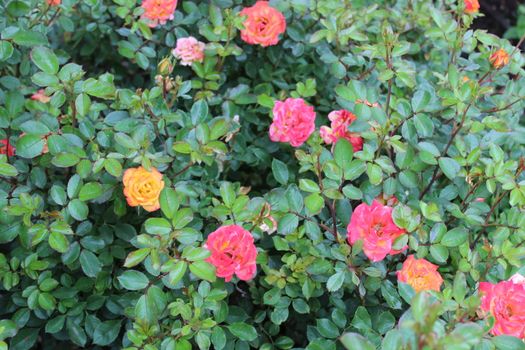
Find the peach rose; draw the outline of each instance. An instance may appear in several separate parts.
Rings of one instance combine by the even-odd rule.
[[[242,40],[249,44],[258,44],[264,47],[278,44],[279,39],[279,35],[285,32],[286,28],[286,21],[282,13],[273,7],[269,6],[268,1],[257,1],[255,5],[243,9],[240,13],[241,16],[245,16],[247,17],[243,24],[244,24],[244,29],[240,31]]]
[[[350,221],[347,227],[348,235],[347,239],[350,245],[354,245],[359,240],[363,240],[363,250],[366,256],[371,260],[375,262],[383,260],[388,254],[392,255],[400,252],[391,248],[396,238],[397,238],[405,233],[405,230],[396,226],[392,219],[392,214],[393,208],[382,204],[375,199],[370,206],[363,202],[355,208]]]
[[[336,143],[339,138],[343,138],[349,141],[352,145],[355,152],[362,150],[363,144],[363,139],[357,134],[348,131],[348,127],[357,119],[354,114],[346,110],[337,110],[330,113],[328,117],[331,122],[331,128],[323,125],[320,129],[320,134],[326,144]]]
[[[481,309],[491,315],[495,318],[495,323],[491,331],[492,335],[508,335],[520,338],[525,340],[525,278],[517,273],[508,281],[502,281],[496,284],[485,282],[480,282],[479,287],[481,298]]]
[[[59,6],[61,4],[61,0],[46,0],[47,4],[51,6]]]
[[[247,281],[252,279],[256,272],[256,263],[257,251],[251,233],[240,226],[236,225],[230,225],[228,226],[223,226],[211,233],[208,237],[204,247],[210,251],[212,255],[206,260],[216,267],[216,273],[217,277],[225,278],[226,283],[230,281],[235,274],[239,279]]]
[[[499,49],[490,56],[489,60],[495,69],[500,69],[502,68],[509,63],[509,56],[507,52],[503,49]]]
[[[478,0],[464,0],[465,8],[465,12],[469,14],[477,13],[479,10],[480,6]]]
[[[274,118],[269,130],[270,139],[274,142],[288,142],[294,147],[299,147],[308,139],[315,129],[315,119],[316,115],[313,107],[306,104],[304,100],[300,98],[289,98],[284,101],[277,101],[274,106],[273,110]]]
[[[431,263],[424,259],[415,259],[413,255],[409,255],[404,262],[401,270],[397,272],[398,281],[408,284],[417,292],[428,290],[440,291],[440,288],[443,282],[443,279],[437,270],[438,266]]]
[[[143,19],[147,22],[150,27],[155,27],[160,24],[161,25],[165,24],[168,20],[172,20],[177,6],[177,0],[143,0],[141,7],[143,8],[144,12],[141,17]]]
[[[176,47],[172,52],[172,53],[177,59],[181,60],[181,64],[186,66],[190,65],[194,62],[202,62],[204,59],[204,54],[205,44],[190,36],[186,38],[180,38],[177,40]]]
[[[128,205],[133,207],[142,206],[146,211],[151,212],[158,210],[160,208],[159,197],[161,192],[165,185],[164,181],[162,179],[162,175],[156,168],[152,168],[150,172],[141,166],[140,167],[127,169],[124,174],[123,179],[124,188],[123,192],[126,197]]]

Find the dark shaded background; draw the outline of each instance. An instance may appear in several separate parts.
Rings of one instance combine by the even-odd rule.
[[[492,33],[502,37],[509,28],[516,25],[518,10],[518,5],[525,5],[525,0],[480,0],[480,11],[486,16],[477,18],[474,23],[474,27],[480,29],[485,29]],[[520,47],[525,48],[525,43]]]

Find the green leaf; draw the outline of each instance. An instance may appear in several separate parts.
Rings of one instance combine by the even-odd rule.
[[[183,278],[187,269],[188,263],[184,261],[179,261],[174,265],[173,269],[169,272],[168,277],[170,284],[175,285]]]
[[[166,187],[161,192],[159,200],[162,212],[168,219],[172,219],[177,211],[179,207],[179,202],[177,198],[177,195],[174,189]]]
[[[117,338],[120,332],[121,324],[121,320],[112,320],[108,321],[102,322],[97,325],[93,334],[93,343],[102,346],[107,346],[113,343]]]
[[[11,43],[7,41],[1,40],[0,41],[0,61],[5,61],[9,59],[12,55],[14,51],[14,49]]]
[[[377,348],[365,338],[361,335],[357,333],[345,333],[340,339],[341,343],[345,346],[346,349],[351,350],[374,350]]]
[[[367,166],[367,174],[372,185],[377,185],[381,183],[383,179],[383,174],[382,170],[380,166],[372,163],[368,163]]]
[[[64,253],[68,251],[69,247],[69,242],[65,236],[61,233],[56,231],[51,231],[48,241],[49,245],[55,250],[61,253]]]
[[[462,227],[457,227],[445,233],[445,234],[441,240],[440,244],[446,247],[456,247],[467,241],[468,235],[468,233],[466,229]]]
[[[166,235],[172,232],[172,227],[169,221],[165,219],[161,218],[150,218],[148,219],[147,219],[144,225],[145,225],[146,232],[150,234],[157,235]]]
[[[84,93],[80,93],[75,100],[75,104],[76,110],[79,115],[83,117],[87,115],[89,112],[91,105],[91,100],[87,94]]]
[[[68,210],[72,217],[78,221],[82,221],[86,219],[89,212],[89,208],[88,208],[87,204],[78,199],[74,199],[68,203]]]
[[[151,252],[151,248],[142,248],[128,254],[124,264],[124,267],[133,267],[137,265],[143,261],[150,253]]]
[[[496,347],[499,350],[524,350],[525,348],[525,343],[521,340],[515,337],[505,335],[501,335],[492,338],[492,342]]]
[[[145,274],[141,272],[134,270],[128,270],[121,275],[117,278],[123,287],[128,290],[141,290],[147,287],[149,283],[149,280]]]
[[[86,184],[81,188],[81,189],[78,196],[81,201],[88,201],[96,198],[102,195],[102,186],[100,183],[96,182],[91,182]]]
[[[42,152],[44,145],[44,141],[40,135],[27,134],[18,139],[16,143],[16,152],[17,156],[24,158],[34,158],[42,154]]]
[[[272,162],[272,171],[275,178],[280,184],[285,185],[288,183],[289,173],[287,165],[281,161],[275,158],[274,158]]]
[[[83,250],[80,255],[80,262],[83,272],[89,277],[96,277],[103,267],[101,263],[95,254],[87,250]]]
[[[13,42],[18,45],[23,46],[28,46],[47,45],[48,43],[47,37],[43,34],[39,32],[35,31],[27,30],[19,30],[13,37]]]
[[[330,292],[334,292],[340,289],[343,283],[345,278],[345,274],[344,271],[339,271],[330,277],[327,282],[327,290]]]
[[[440,168],[446,176],[448,179],[452,180],[457,176],[461,168],[459,164],[454,159],[445,157],[441,157],[443,158],[439,158],[438,162]]]
[[[107,172],[116,177],[120,177],[122,174],[122,166],[118,160],[110,158],[104,160],[104,168],[105,168]]]
[[[256,329],[252,326],[245,323],[239,322],[235,322],[228,326],[228,330],[236,337],[241,340],[250,342],[255,340],[257,337],[257,333]]]
[[[87,338],[86,334],[84,330],[81,326],[74,322],[73,322],[71,318],[68,318],[66,323],[66,327],[69,338],[76,344],[82,347],[86,344],[87,340]]]
[[[284,235],[290,234],[294,232],[297,228],[299,223],[298,218],[295,214],[289,213],[287,214],[286,214],[279,220],[277,230],[278,228],[278,232]]]
[[[52,162],[56,167],[60,167],[64,168],[71,167],[77,164],[80,160],[80,158],[76,155],[72,153],[60,153],[53,157]]]
[[[215,267],[209,263],[205,261],[195,261],[189,265],[190,271],[192,273],[199,278],[206,280],[210,282],[214,282],[216,279],[216,274]]]
[[[347,140],[343,138],[339,138],[335,146],[334,151],[334,158],[337,165],[343,169],[348,168],[353,157],[353,152],[354,152],[352,144]]]
[[[317,329],[322,336],[328,338],[334,339],[338,337],[340,334],[340,332],[338,328],[331,320],[324,318],[322,319],[317,319]]]
[[[57,57],[52,50],[44,46],[40,46],[33,49],[30,54],[31,59],[36,66],[41,70],[46,73],[51,74],[57,74],[59,69],[59,62]]]
[[[18,175],[18,171],[13,165],[6,163],[0,163],[0,175],[2,176],[9,177],[13,177]]]
[[[315,182],[309,179],[300,179],[299,182],[299,188],[304,191],[306,192],[315,193],[320,193],[321,191],[319,185]]]
[[[312,193],[305,198],[305,205],[309,212],[309,213],[314,214],[318,214],[323,208],[325,204],[324,200],[322,196],[316,193]]]

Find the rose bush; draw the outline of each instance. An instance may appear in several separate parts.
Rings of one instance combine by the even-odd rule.
[[[117,349],[376,349],[524,349],[525,201],[524,56],[515,44],[470,26],[481,15],[478,0],[277,0],[269,1],[215,0],[5,0],[0,7],[0,349],[62,348]]]

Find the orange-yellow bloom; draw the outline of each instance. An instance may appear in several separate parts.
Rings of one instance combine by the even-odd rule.
[[[427,290],[432,290],[439,291],[443,281],[443,279],[437,270],[438,266],[431,263],[424,259],[415,259],[413,255],[409,255],[404,263],[401,270],[397,272],[398,280],[401,282],[409,284],[416,292]]]
[[[126,169],[123,179],[124,189],[124,194],[126,197],[128,205],[135,207],[136,206],[142,206],[145,210],[150,212],[158,210],[160,208],[159,197],[161,192],[165,185],[164,181],[162,179],[162,174],[155,168],[153,168],[149,171],[142,167]]]
[[[495,69],[500,69],[502,68],[509,63],[509,54],[503,49],[499,49],[494,53],[490,56],[489,60]]]
[[[241,39],[249,44],[257,44],[265,47],[278,44],[279,39],[279,35],[285,32],[286,28],[286,21],[284,15],[279,11],[269,5],[268,1],[257,1],[255,5],[243,9],[240,13],[241,16],[246,16],[244,23],[244,28],[241,32]]]
[[[477,13],[479,10],[480,6],[478,0],[464,0],[465,6],[465,12],[469,14]]]

